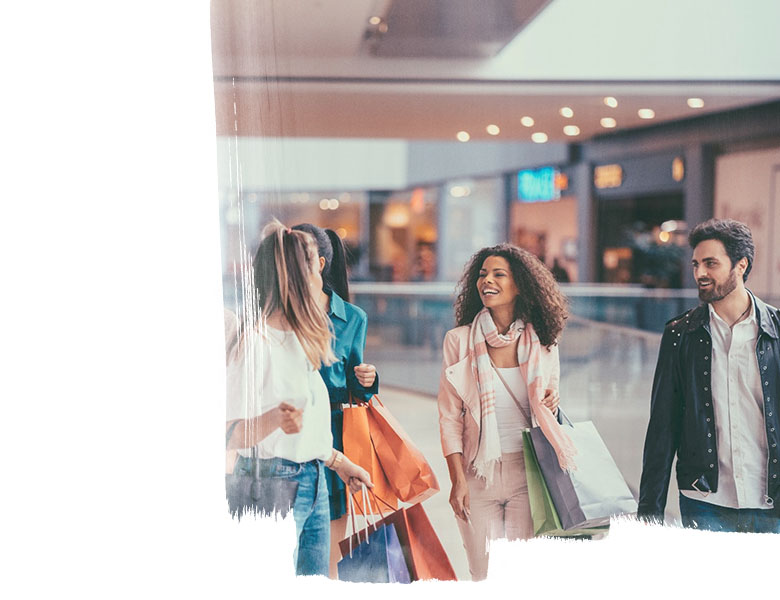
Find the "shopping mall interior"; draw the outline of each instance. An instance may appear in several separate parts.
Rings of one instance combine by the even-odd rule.
[[[780,299],[780,67],[776,23],[780,22],[780,3],[766,0],[748,3],[719,2],[701,19],[702,2],[660,1],[638,4],[619,1],[537,0],[524,1],[406,0],[215,0],[211,8],[223,278],[225,306],[240,313],[245,284],[242,268],[257,245],[262,226],[274,216],[287,225],[308,222],[337,231],[349,251],[352,300],[369,314],[366,358],[381,372],[382,395],[436,463],[446,489],[447,471],[439,448],[435,398],[439,383],[442,337],[453,325],[454,288],[468,259],[480,248],[507,241],[533,252],[554,272],[571,305],[571,316],[560,340],[562,405],[573,419],[594,421],[633,492],[637,492],[654,365],[664,323],[697,303],[686,235],[694,225],[712,217],[735,218],[751,226],[757,255],[748,287],[775,305]],[[430,507],[442,530],[454,530],[444,493]],[[455,535],[447,541],[461,575],[465,564]],[[677,518],[676,490],[671,486],[667,517]]]

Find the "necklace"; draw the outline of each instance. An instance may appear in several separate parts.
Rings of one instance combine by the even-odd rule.
[[[733,327],[743,319],[750,309],[752,304],[750,301],[747,307],[743,313],[738,317],[736,321],[730,325],[730,329],[734,330],[733,329]]]

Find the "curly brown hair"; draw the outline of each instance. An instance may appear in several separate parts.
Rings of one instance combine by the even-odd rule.
[[[480,269],[487,258],[491,256],[503,257],[509,263],[516,286],[520,292],[515,303],[514,318],[532,323],[542,345],[549,348],[556,343],[568,316],[568,300],[561,292],[550,270],[532,253],[510,244],[505,243],[490,247],[483,248],[471,258],[457,287],[458,293],[455,303],[455,313],[457,326],[469,325],[483,306],[476,285]]]

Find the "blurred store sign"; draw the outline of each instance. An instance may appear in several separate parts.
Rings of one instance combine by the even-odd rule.
[[[672,176],[675,182],[679,182],[683,180],[685,171],[684,162],[682,157],[678,156],[673,159],[672,164]]]
[[[561,196],[561,191],[568,189],[568,178],[566,174],[562,173],[553,167],[545,167],[537,169],[519,171],[517,178],[517,196],[519,201],[526,202],[536,202],[558,200]]]
[[[594,170],[594,186],[599,189],[616,188],[621,186],[623,182],[623,168],[618,164],[610,164],[604,165],[596,166]]]

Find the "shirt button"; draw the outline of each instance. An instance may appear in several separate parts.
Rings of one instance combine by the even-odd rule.
[[[777,459],[773,459],[773,463],[777,463]]]
[[[705,376],[708,375],[708,371],[704,371],[704,374]]]
[[[769,412],[768,415],[769,416],[771,417],[773,413],[771,412]]]
[[[711,439],[712,435],[711,433],[710,433],[708,433],[708,437],[710,437]]]
[[[709,407],[710,404],[709,403],[705,403],[705,406],[708,407]]]
[[[704,391],[708,391],[708,387],[704,387]]]
[[[712,419],[708,418],[706,420],[707,422],[711,422],[709,421]]]
[[[760,355],[763,355],[764,353],[764,352],[762,349],[760,352]]]
[[[710,358],[707,356],[705,356],[704,359],[707,360]]]
[[[713,450],[712,449],[708,449],[708,453],[712,453]]]
[[[763,370],[766,371],[767,367],[768,366],[763,366]]]
[[[775,430],[775,429],[773,426],[771,429],[770,427],[770,432],[774,432]]]
[[[710,464],[710,468],[714,468],[714,464]]]

